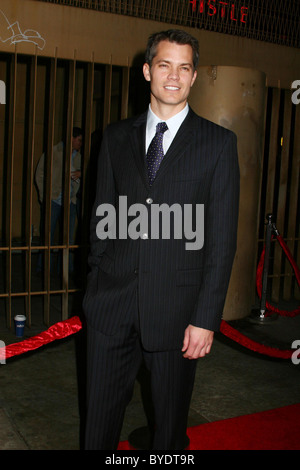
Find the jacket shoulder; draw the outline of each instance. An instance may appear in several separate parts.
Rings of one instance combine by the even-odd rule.
[[[147,113],[143,113],[142,115],[132,117],[115,122],[108,125],[105,130],[105,133],[111,135],[115,133],[122,132],[128,132],[131,128],[141,124],[146,123]]]
[[[234,131],[208,119],[201,116],[197,114],[192,110],[190,110],[191,116],[192,121],[193,121],[195,126],[200,130],[206,132],[208,132],[214,135],[221,137],[226,140],[231,138],[236,141],[236,135]]]

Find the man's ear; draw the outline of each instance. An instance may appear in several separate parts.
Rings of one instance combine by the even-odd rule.
[[[151,80],[150,69],[149,64],[145,63],[143,66],[143,74],[146,81],[150,81]]]
[[[197,71],[195,69],[191,84],[192,87],[196,79],[197,75]]]

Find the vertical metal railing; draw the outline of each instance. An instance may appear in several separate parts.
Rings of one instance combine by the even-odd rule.
[[[31,295],[32,265],[32,211],[33,195],[34,173],[34,153],[35,131],[36,103],[37,70],[37,54],[31,58],[30,69],[29,109],[28,118],[28,136],[27,159],[27,170],[26,193],[26,212],[25,235],[25,242],[28,249],[26,252],[25,275],[25,282],[27,295],[26,300],[26,308],[25,310],[28,324],[31,325]]]
[[[68,318],[68,298],[69,276],[69,260],[70,248],[69,243],[70,223],[69,225],[70,217],[70,191],[71,169],[72,139],[73,120],[74,112],[75,73],[76,73],[76,59],[69,61],[68,72],[68,88],[67,111],[66,140],[64,178],[64,192],[63,199],[64,197],[63,228],[63,235],[62,242],[64,247],[62,249],[62,286],[63,290],[62,299],[62,319],[64,320]]]
[[[45,164],[46,172],[46,184],[44,189],[45,193],[44,198],[45,216],[44,225],[45,223],[44,234],[45,251],[44,262],[44,283],[46,294],[44,297],[44,321],[47,326],[50,322],[50,296],[51,290],[50,279],[51,237],[50,238],[51,216],[51,197],[52,177],[53,155],[54,133],[55,107],[57,65],[57,57],[50,59],[50,78],[49,99],[48,120],[47,143]]]
[[[7,171],[6,207],[5,211],[6,215],[5,235],[7,252],[6,253],[6,289],[8,296],[6,300],[7,308],[7,324],[11,327],[12,289],[12,285],[11,281],[12,277],[12,221],[13,199],[14,160],[15,148],[15,131],[16,109],[16,99],[17,67],[17,53],[16,52],[11,56],[10,73],[10,95],[9,106],[8,129],[8,144],[7,148],[8,154],[7,167]]]
[[[288,175],[290,164],[290,146],[291,124],[291,116],[292,108],[291,95],[289,91],[285,90],[283,93],[282,99],[284,111],[283,112],[283,122],[281,136],[281,156],[279,164],[279,173],[277,187],[278,185],[277,214],[276,218],[277,222],[277,226],[279,229],[279,222],[284,230],[285,237],[287,236],[286,231],[284,228],[284,221],[287,208],[287,200],[289,187],[288,180]],[[273,272],[277,273],[281,273],[281,270],[283,254],[281,249],[275,245],[273,268]],[[273,278],[272,287],[272,297],[278,301],[279,300],[280,286],[281,280],[279,275]]]
[[[95,120],[101,114],[101,129],[111,122],[112,92],[121,94],[117,99],[117,107],[114,111],[114,118],[126,118],[128,113],[129,85],[129,66],[113,68],[112,61],[103,67],[104,89],[101,110],[95,113],[94,107],[100,104],[94,101],[95,61],[78,64],[74,52],[74,60],[61,61],[57,56],[40,61],[37,55],[23,57],[22,68],[17,66],[19,57],[16,50],[14,54],[7,55],[5,64],[10,78],[7,117],[2,124],[7,133],[6,144],[1,163],[5,169],[5,192],[2,202],[5,219],[2,224],[1,264],[5,268],[3,286],[0,297],[5,312],[1,310],[0,315],[6,314],[6,326],[11,327],[15,313],[14,300],[23,301],[28,326],[32,325],[33,298],[42,298],[42,318],[45,325],[53,323],[52,300],[55,296],[61,299],[61,320],[65,319],[69,316],[70,296],[83,288],[86,278],[89,237],[89,202],[85,197],[89,188],[88,179],[90,175],[89,160],[91,148],[91,134],[100,127]],[[63,121],[65,137],[65,155],[71,157],[76,87],[80,87],[80,96],[82,96],[82,116],[76,116],[84,132],[82,152],[82,200],[78,239],[71,246],[69,240],[70,202],[70,177],[71,167],[70,158],[65,158],[64,177],[64,206],[62,239],[51,245],[51,195],[53,164],[53,147],[56,143],[56,137],[61,134],[60,121]],[[37,219],[37,207],[35,181],[35,169],[40,156],[36,154],[36,149],[41,147],[41,141],[45,141],[44,180],[44,209],[41,216],[41,230],[39,243],[33,236],[33,224]],[[81,254],[80,269],[81,285],[71,285],[69,275],[69,256],[71,250]],[[24,88],[26,95],[21,97],[27,106],[21,119],[17,123],[16,112],[20,108],[18,82],[20,73],[24,73],[27,78],[27,84]],[[60,253],[62,261],[62,279],[51,279],[51,256],[52,252]],[[25,211],[21,213],[20,203],[16,199],[15,189],[16,179],[16,165],[25,167],[23,173],[19,171],[17,184],[22,187]],[[16,282],[15,261],[19,255],[24,261],[24,272],[22,278],[23,288]],[[36,283],[35,261],[40,252],[43,262],[42,274]],[[21,142],[17,141],[16,128],[24,130],[24,150]],[[20,233],[14,225],[16,218],[23,219],[24,232]],[[120,83],[120,91],[112,89],[113,75],[114,71]],[[83,80],[77,81],[78,67],[83,75]],[[45,94],[45,103],[41,103],[38,98]],[[41,73],[42,67],[46,68],[45,74]],[[18,302],[18,313],[20,313],[20,302]],[[45,92],[40,90],[46,86]]]
[[[104,98],[104,102],[103,121],[103,129],[110,123],[111,103],[112,81],[112,64],[110,61],[110,64],[105,66],[105,79]]]
[[[85,110],[84,123],[85,135],[83,145],[83,155],[85,156],[90,155],[91,149],[91,136],[94,129],[92,124],[93,114],[93,102],[94,80],[94,69],[95,71],[94,57],[91,62],[87,64],[86,78],[85,102]],[[88,175],[88,158],[83,158],[82,167],[82,171],[81,192],[83,196],[80,213],[79,231],[82,244],[80,260],[86,260],[88,256],[89,234],[87,227],[89,227],[89,215],[88,204],[84,195],[86,192],[86,183]],[[81,278],[84,289],[87,270],[87,263],[84,262],[80,264],[82,274]]]
[[[128,65],[126,66],[128,67],[123,67],[122,72],[122,88],[121,99],[122,97],[121,104],[121,119],[123,119],[127,118],[128,114],[128,110],[129,92],[129,85],[130,69]]]
[[[295,130],[293,138],[293,155],[291,165],[291,174],[289,192],[290,201],[289,206],[289,213],[290,215],[286,224],[287,234],[287,244],[291,253],[295,255],[297,265],[300,266],[299,227],[299,217],[297,221],[297,212],[299,215],[299,199],[300,177],[299,173],[300,163],[300,137],[299,133],[300,125],[300,108],[298,104],[295,109],[295,121],[294,128]],[[283,294],[284,298],[289,299],[295,292],[295,297],[300,298],[300,294],[295,282],[295,291],[293,291],[292,278],[292,268],[288,262],[286,268],[287,277],[285,279]]]
[[[266,122],[265,143],[266,149],[262,182],[262,193],[260,215],[261,224],[259,244],[261,249],[264,242],[264,222],[266,214],[272,213],[277,226],[292,254],[299,259],[299,214],[299,183],[300,137],[296,127],[299,126],[300,112],[299,106],[291,104],[291,90],[283,90],[278,87],[269,89],[268,99],[269,115]],[[270,295],[273,302],[278,302],[280,298],[287,300],[291,298],[300,298],[298,285],[295,281],[291,267],[278,244],[272,244],[269,275],[270,281]]]

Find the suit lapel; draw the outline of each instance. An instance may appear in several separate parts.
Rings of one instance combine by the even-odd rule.
[[[146,130],[147,112],[137,118],[137,120],[133,123],[133,127],[132,132],[130,135],[130,139],[131,151],[137,167],[143,182],[145,186],[149,187],[148,177],[146,168],[145,159],[145,148]]]
[[[195,114],[190,108],[190,110],[187,116],[180,127],[170,147],[167,152],[162,161],[154,182],[153,185],[155,185],[165,173],[169,170],[170,166],[174,164],[182,155],[184,150],[189,146],[192,141],[192,137],[195,131],[195,124],[196,120],[195,118]]]
[[[168,171],[169,167],[175,163],[182,155],[182,151],[188,147],[192,140],[192,136],[195,130],[195,113],[190,109],[188,114],[179,129],[159,168],[153,185],[157,184],[160,178]],[[148,178],[145,157],[145,144],[146,128],[147,112],[137,118],[133,125],[132,133],[130,133],[130,139],[131,151],[144,184],[148,189],[150,188]]]

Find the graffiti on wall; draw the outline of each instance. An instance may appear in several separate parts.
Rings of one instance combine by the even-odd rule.
[[[44,47],[46,42],[42,37],[37,31],[31,29],[27,29],[22,32],[20,25],[18,21],[11,23],[10,22],[2,10],[0,10],[0,41],[4,43],[15,44],[21,42],[30,42],[36,45],[41,51]]]

